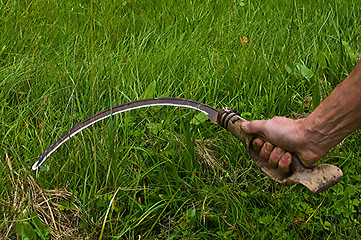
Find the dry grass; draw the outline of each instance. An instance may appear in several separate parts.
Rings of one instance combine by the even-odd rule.
[[[197,148],[196,153],[198,157],[202,159],[203,160],[198,161],[200,165],[204,165],[204,163],[209,167],[215,172],[217,171],[217,169],[222,171],[223,173],[224,171],[224,169],[222,167],[220,162],[216,159],[212,150],[212,142],[210,141],[203,141],[197,140],[196,139],[195,144]]]
[[[24,170],[19,173],[12,171],[10,162],[8,160],[8,166],[10,167],[11,181],[11,187],[12,191],[10,191],[7,199],[2,201],[0,208],[3,213],[3,220],[0,226],[0,239],[7,239],[22,238],[15,232],[16,226],[19,222],[28,222],[35,230],[34,222],[30,220],[36,215],[41,221],[45,227],[50,227],[50,235],[51,239],[83,239],[84,235],[86,240],[90,238],[87,234],[83,232],[82,221],[83,216],[80,201],[75,198],[72,193],[65,189],[43,190],[28,172]],[[94,225],[86,214],[87,224]]]

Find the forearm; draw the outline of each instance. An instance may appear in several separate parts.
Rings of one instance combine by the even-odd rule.
[[[315,144],[321,144],[327,146],[328,148],[332,147],[343,140],[344,138],[357,129],[361,127],[361,62],[360,60],[355,68],[346,79],[335,88],[331,93],[309,116],[304,119],[303,123],[305,127],[305,135],[312,136],[310,140],[315,142]]]
[[[260,154],[263,158],[268,160],[273,166],[277,166],[281,171],[286,173],[290,171],[289,167],[292,161],[289,151],[295,153],[306,167],[309,167],[316,162],[333,147],[343,140],[344,138],[357,129],[361,127],[361,60],[346,79],[334,89],[330,95],[308,116],[304,118],[296,120],[281,117],[277,117],[267,120],[258,120],[243,123],[242,128],[246,133],[259,135],[264,137],[267,142],[260,138],[253,140],[253,146]]]

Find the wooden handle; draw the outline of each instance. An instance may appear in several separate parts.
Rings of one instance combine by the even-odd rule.
[[[252,158],[260,169],[271,179],[281,184],[286,185],[302,184],[315,194],[323,191],[336,184],[342,179],[343,175],[342,171],[337,167],[330,164],[318,164],[314,165],[309,168],[306,168],[295,154],[292,154],[291,173],[285,174],[270,166],[269,162],[260,157],[259,152],[254,149],[252,143],[254,139],[261,136],[247,134],[242,130],[241,126],[246,120],[242,118],[230,108],[224,108],[219,111],[217,120],[219,125],[223,127],[229,131],[243,143]]]

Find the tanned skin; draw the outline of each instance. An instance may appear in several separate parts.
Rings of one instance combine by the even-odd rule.
[[[329,150],[339,143],[350,134],[361,127],[361,59],[352,72],[348,75],[346,79],[337,86],[331,93],[311,114],[304,118],[295,120],[278,116],[268,120],[257,120],[250,122],[246,122],[242,125],[242,129],[249,134],[256,134],[264,137],[266,141],[258,138],[253,141],[253,145],[263,158],[269,161],[272,166],[286,173],[290,171],[289,167],[292,160],[290,152],[297,154],[303,164],[308,167],[320,160]]]

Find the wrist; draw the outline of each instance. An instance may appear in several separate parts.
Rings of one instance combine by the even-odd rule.
[[[300,131],[303,136],[303,138],[315,143],[319,143],[323,141],[328,137],[324,130],[325,129],[322,129],[323,124],[320,119],[316,118],[314,118],[312,114],[311,114],[306,117],[302,119],[300,119]]]
[[[304,148],[308,148],[315,152],[317,152],[323,155],[325,154],[333,147],[343,139],[343,136],[340,140],[341,135],[335,132],[335,127],[332,121],[327,121],[316,116],[316,115],[311,114],[305,118],[301,119],[300,124],[300,130],[304,144]]]

